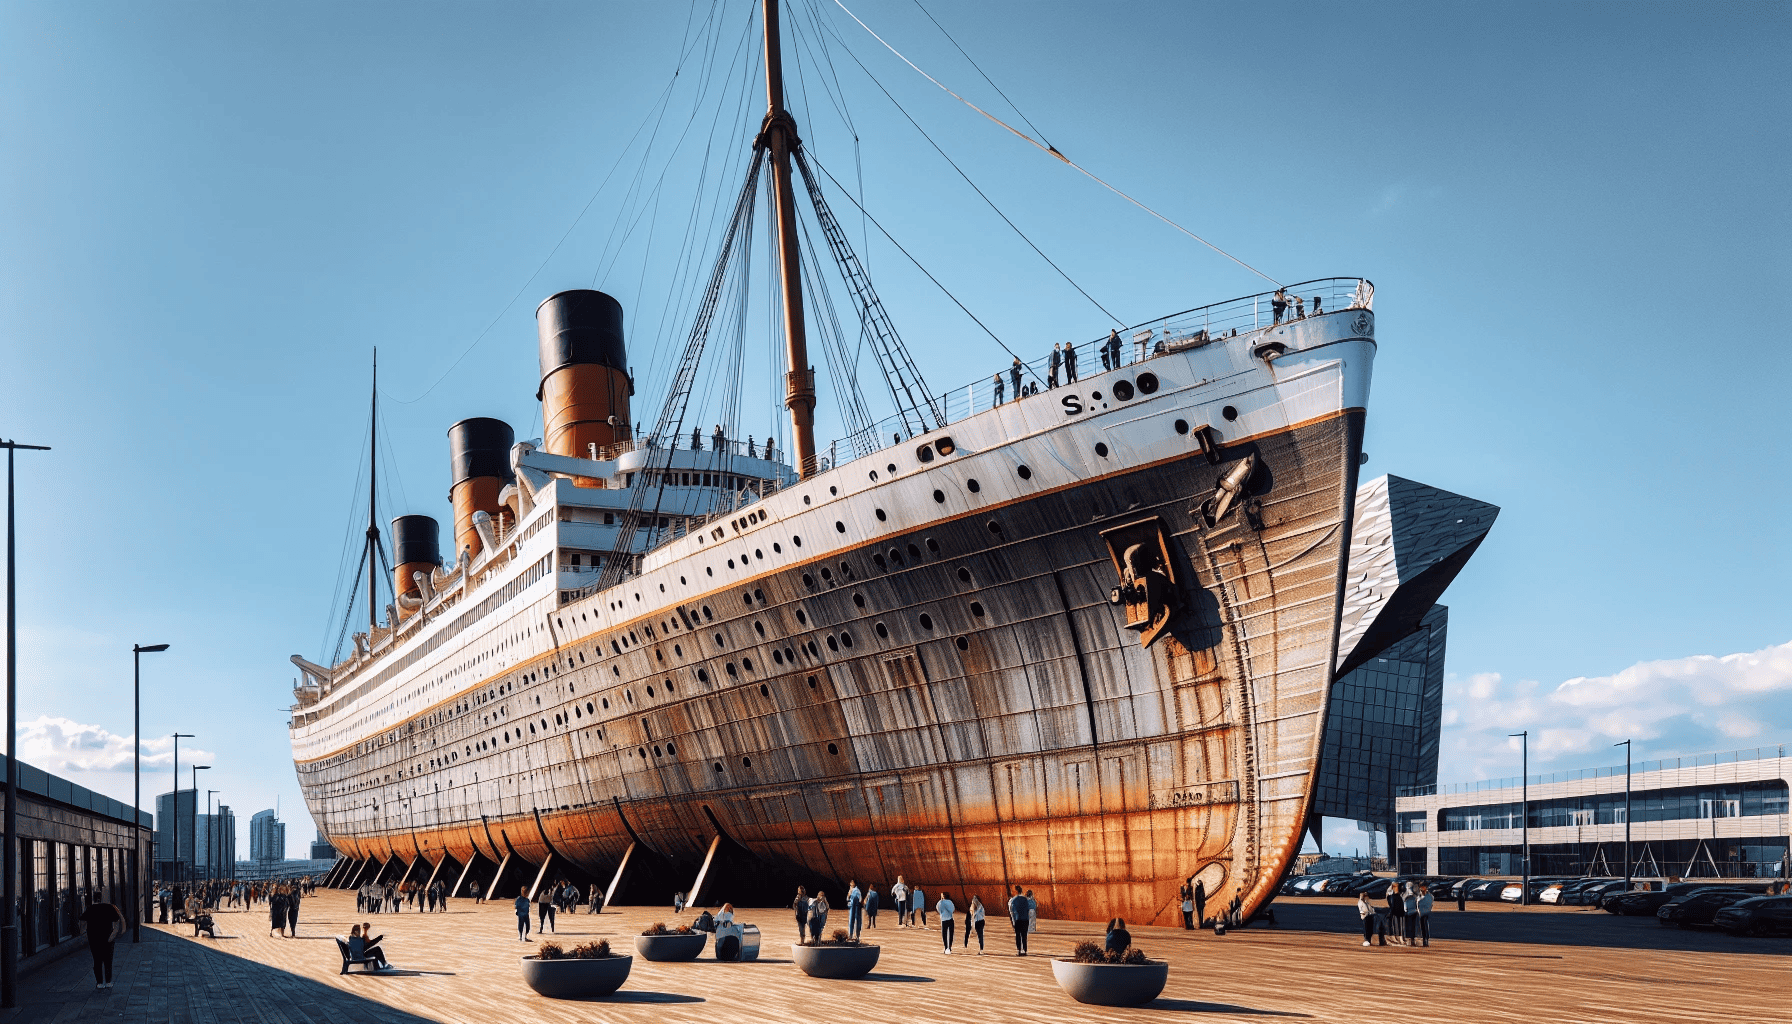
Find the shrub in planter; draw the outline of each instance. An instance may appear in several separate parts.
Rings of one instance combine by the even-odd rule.
[[[708,939],[708,933],[694,930],[684,924],[670,929],[663,923],[655,923],[636,937],[636,948],[640,955],[647,960],[657,962],[677,962],[694,960],[703,951]]]
[[[606,940],[578,946],[569,951],[554,942],[541,943],[535,955],[521,958],[524,981],[537,993],[552,998],[584,998],[606,996],[616,991],[626,980],[632,968],[633,956],[613,954]]]
[[[882,947],[849,938],[845,929],[836,929],[829,938],[814,944],[792,944],[793,959],[803,972],[812,977],[834,979],[850,979],[864,976],[876,966]]]
[[[1071,957],[1053,959],[1053,976],[1068,995],[1085,1004],[1113,1006],[1141,1006],[1151,1002],[1161,994],[1167,982],[1168,965],[1166,961],[1152,961],[1134,946],[1122,952],[1112,952],[1095,943],[1085,941],[1077,945]]]

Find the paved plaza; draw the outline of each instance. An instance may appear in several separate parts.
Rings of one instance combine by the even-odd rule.
[[[304,902],[299,939],[269,937],[264,913],[222,912],[219,939],[190,938],[191,928],[146,927],[142,945],[119,944],[115,989],[95,992],[85,948],[22,979],[20,1007],[0,1013],[0,1022],[116,1021],[197,1024],[352,1022],[359,1024],[560,1024],[564,1022],[757,1021],[1039,1022],[1229,1020],[1274,1016],[1325,1022],[1623,1022],[1792,1021],[1792,939],[1749,940],[1662,928],[1652,919],[1620,919],[1594,911],[1478,905],[1464,914],[1442,909],[1434,917],[1435,944],[1427,949],[1360,947],[1353,905],[1336,900],[1278,902],[1279,928],[1254,927],[1225,937],[1160,928],[1134,928],[1135,944],[1172,962],[1169,987],[1157,1003],[1140,1011],[1086,1007],[1068,1000],[1051,979],[1050,958],[1100,930],[1083,923],[1040,921],[1031,958],[1015,958],[1006,921],[989,922],[989,956],[942,955],[937,930],[896,929],[888,912],[872,936],[884,946],[877,972],[861,982],[807,979],[790,963],[787,943],[795,932],[788,910],[747,911],[740,916],[766,930],[764,957],[754,964],[636,962],[624,990],[605,1000],[566,1002],[537,997],[521,982],[517,957],[533,949],[517,941],[511,907],[457,899],[449,913],[354,916],[352,893],[329,891]],[[558,938],[568,945],[603,937],[625,950],[644,925],[673,919],[668,906],[561,916]],[[387,976],[342,975],[333,941],[357,920],[371,920],[398,972]]]

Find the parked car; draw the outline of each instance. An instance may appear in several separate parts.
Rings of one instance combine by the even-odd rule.
[[[1752,896],[1719,909],[1713,914],[1712,926],[1729,933],[1740,935],[1762,935],[1774,933],[1792,934],[1792,895]]]
[[[1609,893],[1627,891],[1629,883],[1621,879],[1596,881],[1566,894],[1568,903],[1572,905],[1598,906],[1602,898]]]
[[[1529,886],[1530,899],[1525,902],[1534,903],[1539,902],[1540,895],[1544,890],[1565,880],[1548,878],[1530,879]],[[1516,903],[1520,901],[1521,894],[1525,891],[1525,882],[1509,882],[1502,890],[1499,898],[1503,901]]]
[[[1498,901],[1503,890],[1507,884],[1504,880],[1492,879],[1488,880],[1477,880],[1468,884],[1465,894],[1467,901]]]
[[[1717,911],[1746,899],[1752,898],[1757,894],[1743,890],[1717,889],[1705,889],[1684,895],[1660,907],[1656,913],[1659,923],[1665,926],[1686,927],[1711,924]]]
[[[1684,882],[1668,884],[1664,889],[1646,891],[1629,891],[1609,896],[1601,908],[1615,914],[1626,916],[1653,916],[1661,907],[1674,900],[1698,891],[1716,888],[1734,888],[1707,882]]]

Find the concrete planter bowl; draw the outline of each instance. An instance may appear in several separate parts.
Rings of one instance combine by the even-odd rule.
[[[807,976],[826,979],[854,979],[862,977],[874,969],[879,959],[881,947],[877,945],[839,946],[818,945],[814,946],[793,944],[791,948],[794,962]]]
[[[1153,961],[1140,965],[1096,963],[1081,963],[1067,959],[1054,959],[1052,964],[1054,976],[1061,988],[1076,1001],[1091,1005],[1137,1007],[1150,1003],[1161,994],[1167,983],[1168,961]]]
[[[636,935],[635,942],[638,953],[646,960],[654,962],[683,962],[695,960],[704,950],[708,937],[707,932],[693,932],[688,934]]]
[[[592,959],[567,958],[543,960],[535,956],[521,957],[524,981],[538,994],[552,998],[583,998],[607,996],[619,989],[629,976],[634,958],[628,955],[617,955],[606,958]]]

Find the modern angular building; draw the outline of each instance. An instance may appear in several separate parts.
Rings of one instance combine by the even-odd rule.
[[[1308,827],[1323,848],[1322,817],[1353,819],[1370,828],[1394,834],[1396,790],[1436,783],[1441,720],[1448,609],[1436,602],[1482,542],[1500,511],[1496,506],[1389,474],[1361,485],[1358,492],[1340,628],[1337,673],[1331,686],[1319,771]]]
[[[1527,838],[1532,876],[1627,875],[1648,879],[1729,877],[1787,878],[1792,815],[1787,804],[1792,779],[1792,751],[1786,745],[1637,763],[1630,768],[1628,803],[1624,765],[1533,776],[1526,787],[1516,778],[1443,786],[1428,783],[1398,797],[1400,862],[1416,873],[1455,875],[1521,875]],[[1630,821],[1627,859],[1625,821]]]
[[[316,838],[310,845],[310,859],[319,860],[327,861],[334,860],[337,855],[333,847],[321,829],[316,832]]]
[[[196,791],[192,789],[181,789],[176,791],[158,795],[156,799],[155,826],[155,876],[164,879],[185,879],[194,877],[195,845]]]
[[[195,866],[201,877],[229,877],[234,867],[237,849],[234,813],[229,806],[220,804],[216,813],[198,815],[195,837]]]

